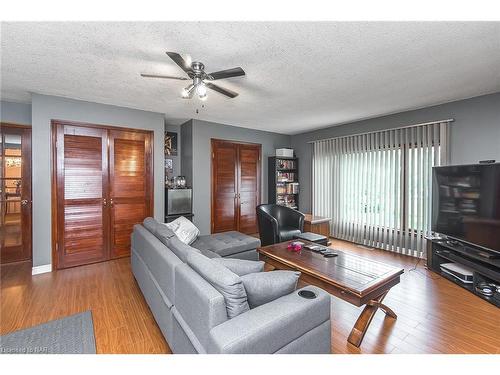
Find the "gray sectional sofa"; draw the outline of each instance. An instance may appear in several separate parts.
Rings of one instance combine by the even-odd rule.
[[[133,274],[167,342],[174,353],[330,353],[331,340],[330,317],[330,297],[324,290],[311,286],[304,288],[317,294],[315,299],[305,299],[296,291],[244,312],[230,319],[228,317],[224,296],[191,267],[186,262],[186,254],[195,251],[209,258],[226,257],[249,259],[256,259],[256,249],[260,244],[258,239],[235,232],[224,233],[211,236],[202,236],[191,246],[185,245],[182,253],[174,252],[166,245],[169,241],[165,236],[164,225],[149,218],[142,224],[135,225],[132,235],[132,248],[131,261]]]

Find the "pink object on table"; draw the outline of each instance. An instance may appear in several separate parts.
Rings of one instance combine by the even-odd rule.
[[[287,249],[293,252],[297,252],[301,251],[302,247],[302,245],[301,243],[293,242],[287,246]]]

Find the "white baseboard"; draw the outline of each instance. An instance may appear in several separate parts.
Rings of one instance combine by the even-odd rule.
[[[32,267],[32,275],[35,275],[50,272],[52,271],[52,266],[51,264],[47,264],[45,265],[44,265]]]

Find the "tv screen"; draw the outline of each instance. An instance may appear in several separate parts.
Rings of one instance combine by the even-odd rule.
[[[433,184],[432,227],[433,231],[459,240],[463,240],[482,247],[500,252],[500,163],[484,164],[436,167],[433,170]]]

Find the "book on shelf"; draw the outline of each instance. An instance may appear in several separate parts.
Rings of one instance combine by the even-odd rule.
[[[296,174],[292,172],[278,172],[277,179],[278,182],[294,182],[295,180]]]
[[[276,189],[276,193],[279,194],[298,194],[299,192],[299,184],[295,182],[296,183],[289,183],[282,185],[277,185]]]
[[[277,167],[280,169],[288,169],[293,170],[291,169],[296,169],[296,162],[295,160],[277,159]]]
[[[292,208],[297,208],[295,197],[294,195],[286,195],[284,196],[280,196],[278,197],[276,202],[277,204]]]

